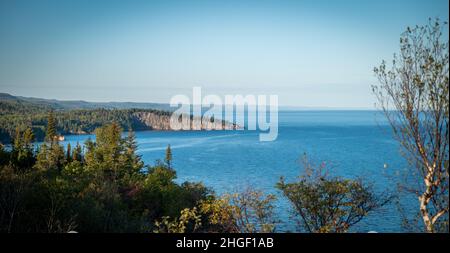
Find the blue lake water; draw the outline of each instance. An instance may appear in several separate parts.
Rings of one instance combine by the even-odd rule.
[[[400,155],[398,143],[393,139],[389,126],[381,113],[373,111],[284,111],[279,113],[279,134],[275,142],[259,142],[258,131],[182,131],[178,132],[158,131],[137,132],[138,151],[146,164],[154,164],[156,160],[163,159],[167,145],[172,145],[173,165],[177,172],[177,181],[200,181],[218,193],[236,191],[249,185],[279,196],[276,206],[277,216],[281,221],[278,227],[279,231],[295,231],[295,223],[289,222],[290,208],[289,204],[274,187],[282,175],[287,181],[294,180],[301,172],[299,158],[305,153],[317,163],[324,161],[328,163],[334,175],[350,178],[360,177],[373,184],[377,191],[396,191],[397,172],[407,169],[408,164]],[[355,227],[353,231],[364,232],[374,230],[380,232],[401,232],[401,215],[396,204],[393,203],[371,214]],[[417,210],[417,200],[412,197],[402,197],[401,202],[406,207],[405,212],[408,217]],[[81,142],[92,136],[84,135],[82,136],[68,136],[63,144]]]

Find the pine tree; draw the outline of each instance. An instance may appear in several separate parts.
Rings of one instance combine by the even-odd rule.
[[[43,172],[43,171],[47,171],[51,166],[48,159],[48,153],[49,153],[47,144],[43,143],[44,144],[40,145],[39,150],[37,154],[37,159],[35,164],[34,167],[37,170]]]
[[[104,174],[108,180],[116,180],[120,173],[120,169],[124,169],[121,162],[122,157],[121,156],[124,150],[123,143],[121,136],[122,128],[116,123],[111,123],[113,124],[106,125],[95,130],[96,138],[96,142],[86,142],[87,151],[85,155],[85,161],[88,167],[93,170],[103,171]]]
[[[20,166],[20,158],[22,151],[22,137],[21,132],[19,127],[16,127],[15,132],[14,138],[12,142],[12,147],[10,161],[12,165],[16,167]]]
[[[172,154],[170,144],[169,144],[166,149],[165,161],[169,169],[170,167],[171,169]]]
[[[23,145],[24,145],[26,149],[31,149],[32,144],[35,139],[35,136],[31,128],[29,127],[27,127],[23,134]]]
[[[77,161],[81,162],[82,160],[82,150],[81,146],[77,141],[77,144],[72,154],[72,159],[73,161]]]
[[[50,111],[47,120],[48,120],[46,132],[45,141],[51,145],[42,144],[37,156],[37,160],[35,166],[35,168],[41,171],[47,171],[56,172],[61,171],[62,167],[66,162],[66,156],[63,148],[58,142],[57,138],[56,125],[56,121],[54,116],[53,111]]]
[[[56,122],[55,120],[53,111],[50,111],[48,115],[48,121],[47,125],[45,141],[52,143],[56,140],[57,133],[56,128]]]
[[[125,162],[124,166],[128,168],[128,172],[133,173],[138,172],[142,169],[144,164],[143,163],[140,156],[136,154],[137,149],[137,145],[134,132],[131,130],[129,130],[128,135],[124,142],[124,151],[125,149],[124,157]]]
[[[62,168],[65,163],[66,163],[65,158],[64,149],[62,146],[57,143],[56,143],[51,146],[50,147],[49,159],[52,165],[53,165],[52,169],[54,169],[58,171],[61,171]]]
[[[19,127],[16,127],[15,132],[15,136],[13,140],[13,150],[16,151],[20,151],[22,147],[22,135]]]
[[[34,135],[32,131],[29,127],[24,131],[22,132],[18,126],[16,129],[15,135],[12,146],[11,157],[11,161],[14,166],[20,169],[30,168],[34,162],[35,158],[32,143],[34,139]]]
[[[22,143],[23,147],[22,148],[22,154],[20,155],[21,161],[21,165],[25,168],[31,168],[35,162],[35,157],[34,153],[33,142],[35,138],[34,134],[31,128],[27,127],[23,134]]]
[[[72,160],[71,146],[69,142],[67,146],[66,157],[66,161],[69,162]]]

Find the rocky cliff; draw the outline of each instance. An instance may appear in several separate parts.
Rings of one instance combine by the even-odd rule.
[[[144,111],[142,112],[137,112],[133,113],[135,120],[140,122],[147,126],[150,130],[173,130],[170,126],[171,114],[163,114],[152,112]],[[208,118],[203,119],[200,117],[191,117],[190,124],[190,130],[231,130],[240,129],[240,127],[235,124],[221,120],[215,120]]]

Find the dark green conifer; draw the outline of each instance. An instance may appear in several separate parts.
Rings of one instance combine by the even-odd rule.
[[[53,111],[50,111],[47,118],[47,125],[45,141],[52,143],[56,140],[57,135],[56,126],[56,122]]]
[[[72,153],[72,159],[73,161],[77,161],[81,162],[82,160],[82,150],[81,146],[77,141],[77,146],[76,144],[75,148]]]
[[[171,169],[172,154],[170,144],[169,144],[166,149],[165,161],[169,169],[170,167]]]
[[[69,162],[72,160],[71,146],[69,142],[67,146],[66,157],[66,161]]]

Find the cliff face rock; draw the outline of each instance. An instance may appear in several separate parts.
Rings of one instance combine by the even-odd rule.
[[[160,114],[152,112],[135,112],[133,115],[136,120],[140,122],[152,130],[173,130],[170,126],[170,122],[171,118],[170,114]],[[213,120],[210,118],[205,118],[203,121],[201,117],[191,117],[190,126],[190,130],[235,130],[241,128],[235,124],[220,120]]]
[[[161,115],[151,112],[135,112],[133,115],[136,121],[138,121],[148,127],[149,129],[154,130],[170,130],[170,116],[166,115]]]

